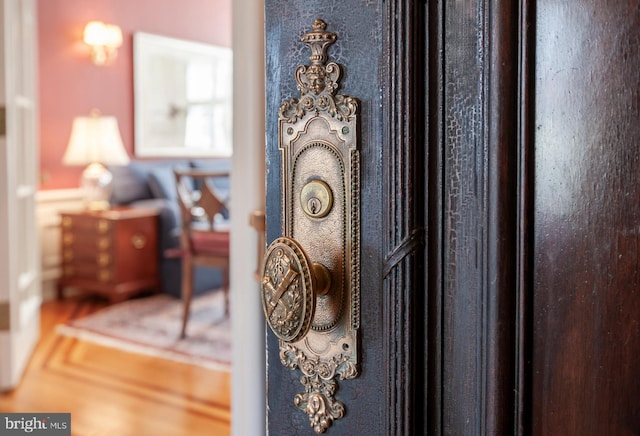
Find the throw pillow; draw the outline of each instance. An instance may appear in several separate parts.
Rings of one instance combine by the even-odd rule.
[[[132,162],[125,166],[109,166],[109,169],[112,173],[114,182],[111,200],[111,204],[128,204],[138,200],[147,199],[151,198],[151,193],[148,186],[146,170],[135,162]]]
[[[177,190],[174,172],[173,171],[173,166],[165,165],[167,166],[159,166],[153,169],[149,174],[149,187],[152,193],[155,198],[163,198],[171,200],[177,200]]]

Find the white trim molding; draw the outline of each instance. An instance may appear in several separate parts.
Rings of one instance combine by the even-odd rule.
[[[37,191],[36,196],[36,216],[39,235],[41,258],[43,300],[49,300],[55,298],[57,285],[61,272],[60,227],[60,212],[79,210],[83,207],[82,191],[77,187],[76,189],[68,189]]]

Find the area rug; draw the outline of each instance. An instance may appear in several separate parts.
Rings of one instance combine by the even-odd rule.
[[[224,314],[224,296],[222,291],[213,291],[194,297],[191,307],[191,316],[187,326],[187,338],[179,339],[182,319],[182,303],[179,299],[163,294],[131,300],[113,305],[86,317],[74,320],[59,326],[57,331],[61,334],[131,352],[140,353],[183,362],[218,370],[230,370],[232,351],[230,321]]]

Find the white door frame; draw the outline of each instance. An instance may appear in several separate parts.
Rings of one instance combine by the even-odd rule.
[[[18,383],[40,334],[41,274],[38,233],[35,210],[38,166],[37,113],[37,42],[36,9],[34,0],[0,0],[0,108],[0,123],[3,127],[0,132],[0,260],[0,355],[0,391],[11,389]]]
[[[231,310],[233,345],[232,384],[232,434],[238,436],[265,434],[266,405],[265,396],[265,343],[264,320],[259,297],[258,284],[253,277],[257,267],[258,241],[256,230],[249,225],[249,217],[252,212],[265,209],[265,120],[264,45],[264,1],[246,0],[232,0],[232,22],[233,74],[233,151],[231,178],[231,289]]]

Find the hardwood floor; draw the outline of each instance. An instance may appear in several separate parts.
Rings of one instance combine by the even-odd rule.
[[[71,412],[72,435],[85,436],[111,435],[132,436],[160,435],[167,436],[230,435],[230,393],[231,373],[214,371],[191,365],[116,350],[56,334],[55,326],[71,318],[83,316],[106,305],[100,300],[75,297],[59,301],[44,302],[42,309],[42,331],[41,338],[19,386],[11,392],[0,394],[0,412]]]

